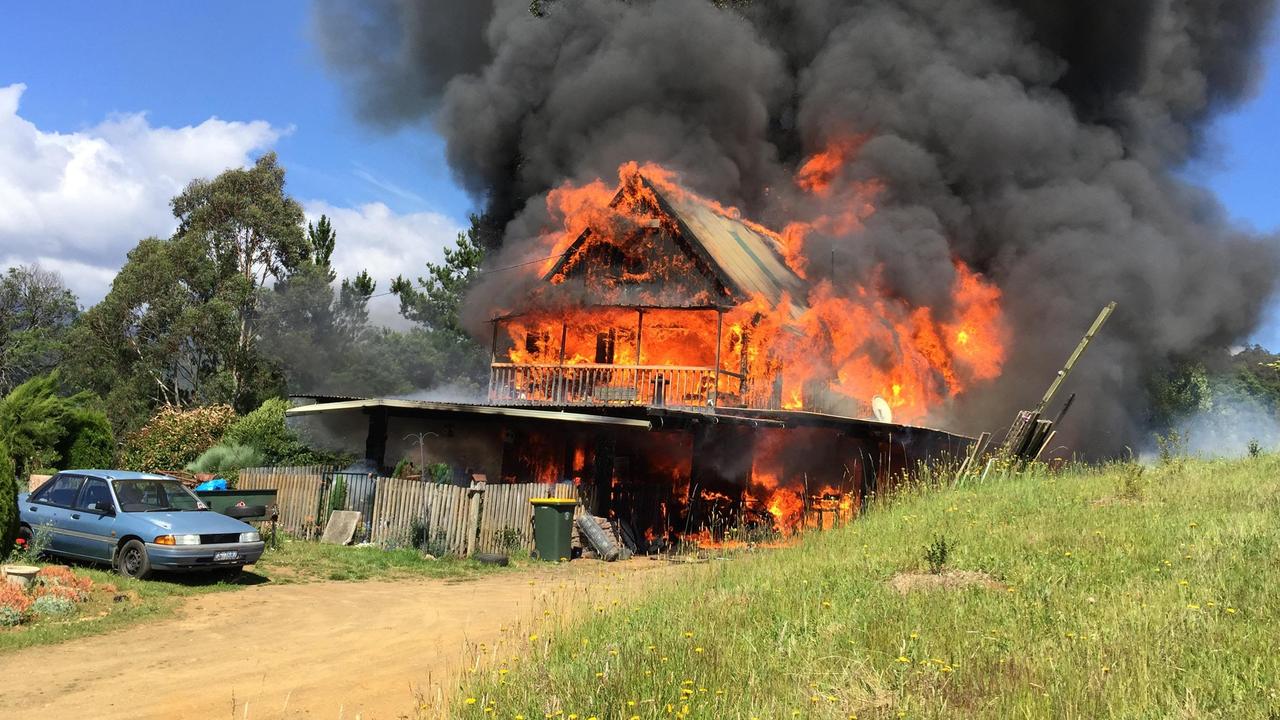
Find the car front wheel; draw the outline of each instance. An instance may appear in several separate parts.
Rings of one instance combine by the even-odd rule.
[[[119,573],[126,577],[137,579],[145,579],[151,572],[151,568],[144,543],[138,540],[130,540],[122,546],[117,556],[116,566]]]

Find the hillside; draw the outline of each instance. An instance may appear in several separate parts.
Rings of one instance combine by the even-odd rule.
[[[1274,650],[1280,614],[1280,456],[1240,460],[1177,462],[1141,472],[1134,466],[1031,473],[973,486],[910,495],[869,513],[850,528],[808,535],[798,546],[708,563],[681,584],[655,589],[641,600],[622,599],[567,627],[535,628],[496,648],[480,648],[481,664],[457,695],[451,717],[686,718],[1171,717],[1268,717],[1280,712],[1280,656]],[[942,579],[930,578],[924,549],[941,535],[952,546]],[[937,582],[953,585],[978,576],[965,573],[988,573],[991,579],[975,586],[922,590],[919,585]],[[890,581],[905,570],[919,576]]]

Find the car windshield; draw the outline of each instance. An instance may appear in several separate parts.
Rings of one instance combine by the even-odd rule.
[[[147,480],[117,480],[114,484],[116,493],[122,512],[185,511],[192,511],[203,509],[204,505],[178,481],[172,480],[146,479]]]

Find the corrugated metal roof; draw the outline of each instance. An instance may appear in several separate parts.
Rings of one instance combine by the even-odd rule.
[[[685,240],[690,243],[701,262],[711,266],[711,270],[739,303],[761,294],[771,303],[778,304],[784,294],[790,296],[793,313],[798,313],[805,300],[804,283],[786,264],[777,240],[753,228],[747,223],[727,215],[686,193],[667,193],[642,176],[642,180],[657,196],[663,212],[673,217],[680,225]],[[568,263],[570,258],[585,247],[590,230],[585,230],[544,278],[550,280]],[[621,198],[623,191],[621,187],[614,197],[615,204]]]
[[[661,201],[667,205],[667,210],[687,229],[686,240],[697,243],[706,253],[727,284],[744,300],[758,293],[776,304],[787,293],[793,301],[804,302],[803,281],[785,264],[776,240],[760,233],[742,221],[728,216],[694,199],[663,193],[660,188],[653,187]]]

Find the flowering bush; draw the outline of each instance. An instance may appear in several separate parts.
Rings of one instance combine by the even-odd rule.
[[[61,566],[48,566],[41,569],[37,576],[37,581],[40,585],[53,586],[63,586],[87,592],[93,588],[94,583],[89,577],[75,575],[69,568]]]
[[[20,588],[5,582],[0,584],[0,608],[11,610],[15,612],[20,616],[26,612],[32,604],[33,598],[26,593]]]
[[[142,428],[125,439],[121,460],[127,468],[140,470],[179,469],[194,461],[205,451],[217,443],[235,418],[234,410],[226,404],[188,409],[164,407]]]
[[[13,627],[34,616],[54,616],[70,614],[75,611],[76,604],[87,601],[95,585],[90,578],[77,575],[67,568],[60,566],[48,566],[40,570],[29,592],[15,585],[0,582],[0,627]],[[114,594],[116,587],[104,584],[100,589]]]

